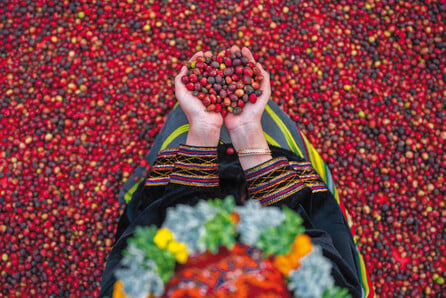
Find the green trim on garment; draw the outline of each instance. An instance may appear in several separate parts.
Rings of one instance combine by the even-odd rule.
[[[129,203],[132,198],[134,192],[135,192],[141,182],[142,183],[144,181],[144,177],[137,182],[128,190],[124,196],[124,199],[126,203]]]
[[[188,131],[189,129],[189,124],[185,124],[181,126],[180,126],[173,131],[165,140],[162,144],[160,148],[160,152],[161,151],[167,148],[168,145],[176,138],[180,135]]]
[[[272,145],[277,147],[281,147],[279,143],[276,141],[270,136],[265,132],[263,132],[266,140],[267,142],[268,143]]]
[[[161,151],[165,149],[172,141],[180,135],[188,131],[189,129],[189,124],[184,124],[173,131],[166,139],[162,144],[160,150]],[[139,185],[141,183],[144,181],[144,177],[137,182],[128,190],[124,196],[124,199],[127,204],[132,198],[134,192],[135,192]]]
[[[265,110],[278,126],[284,135],[285,138],[290,149],[301,157],[305,157],[304,156],[296,143],[292,135],[286,126],[283,122],[268,105],[265,108]]]
[[[304,134],[302,134],[302,136],[306,145],[309,155],[309,160],[315,169],[321,177],[326,184],[327,184],[327,176],[325,170],[325,164],[319,154],[316,150],[308,140]]]

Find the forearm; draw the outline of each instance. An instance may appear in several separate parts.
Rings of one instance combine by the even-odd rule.
[[[269,150],[268,144],[264,136],[262,127],[260,122],[253,122],[246,125],[241,125],[230,131],[231,140],[233,144],[235,151],[239,151],[245,149],[262,149]],[[272,159],[271,154],[255,154],[257,155],[240,156],[239,160],[242,167],[245,171],[256,166],[265,162]]]

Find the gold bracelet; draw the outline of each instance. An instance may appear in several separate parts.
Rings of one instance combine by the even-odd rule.
[[[237,151],[238,156],[240,157],[244,156],[257,155],[266,155],[271,154],[271,151],[268,149],[244,149]]]

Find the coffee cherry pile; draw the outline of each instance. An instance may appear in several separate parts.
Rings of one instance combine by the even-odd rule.
[[[192,91],[193,95],[199,98],[206,107],[208,111],[214,111],[221,114],[224,118],[228,112],[237,115],[241,113],[244,106],[249,102],[254,104],[262,94],[260,87],[263,80],[263,76],[259,68],[239,51],[232,53],[228,50],[214,57],[199,56],[195,61],[188,62],[188,70],[187,75],[182,76],[181,80],[186,86],[188,90]]]
[[[0,296],[63,297],[71,295],[76,297],[97,296],[105,261],[114,242],[114,233],[122,207],[117,200],[120,188],[138,165],[149,168],[144,157],[176,102],[173,81],[186,61],[197,51],[218,53],[234,45],[248,47],[254,57],[270,74],[272,99],[291,117],[322,156],[330,169],[342,200],[355,225],[356,237],[378,297],[440,297],[445,292],[446,244],[444,229],[446,222],[446,116],[445,109],[446,87],[446,4],[444,0],[322,0],[182,1],[127,0],[123,1],[81,0],[0,0],[0,238]]]

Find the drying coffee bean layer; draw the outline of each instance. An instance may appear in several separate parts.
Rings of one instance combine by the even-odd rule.
[[[446,250],[446,208],[445,204],[446,184],[446,45],[445,2],[433,0],[303,0],[201,1],[197,4],[187,1],[23,0],[2,0],[0,4],[0,208],[0,296],[65,297],[71,294],[76,297],[97,296],[106,257],[113,245],[115,228],[123,208],[117,199],[120,188],[139,164],[151,170],[143,160],[175,102],[173,80],[187,60],[198,51],[217,53],[234,45],[246,46],[270,74],[273,100],[293,119],[325,161],[330,169],[342,200],[356,227],[355,234],[378,297],[439,297],[445,294]]]

